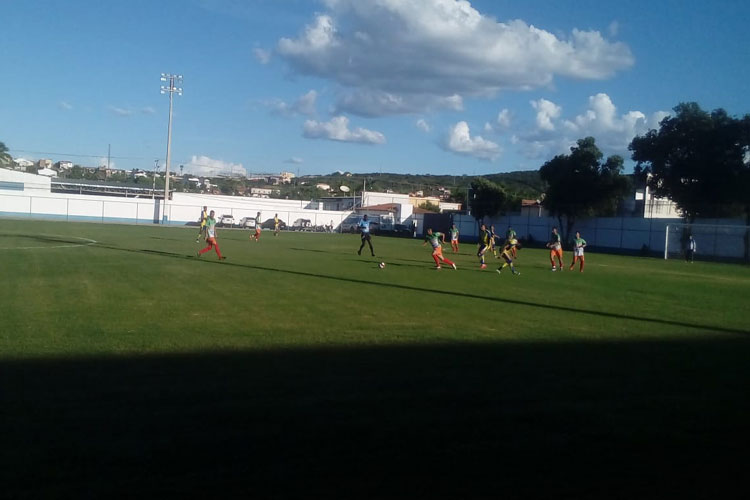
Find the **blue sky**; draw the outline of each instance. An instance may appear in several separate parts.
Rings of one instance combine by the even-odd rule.
[[[153,168],[155,158],[163,168],[166,151],[168,98],[159,92],[161,72],[183,74],[184,95],[174,97],[172,168],[203,174],[252,173],[290,171],[304,175],[337,171],[451,174],[477,174],[535,169],[582,137],[593,134],[605,154],[627,154],[626,146],[633,136],[654,127],[678,102],[697,101],[705,110],[722,107],[735,116],[750,113],[749,2],[741,0],[698,1],[682,0],[567,1],[451,0],[130,0],[0,1],[5,23],[0,35],[0,138],[17,158],[66,160],[97,167],[110,146],[115,168]]]

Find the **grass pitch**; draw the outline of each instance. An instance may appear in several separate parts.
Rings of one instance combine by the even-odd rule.
[[[429,249],[420,240],[373,237],[377,257],[357,256],[358,236],[263,232],[260,244],[251,242],[247,231],[219,229],[219,245],[228,259],[220,263],[213,252],[196,258],[195,229],[0,220],[1,277],[0,356],[0,409],[7,433],[0,455],[9,497],[71,496],[98,497],[134,492],[152,496],[236,496],[459,497],[644,498],[669,494],[696,496],[734,491],[750,444],[747,430],[750,341],[747,300],[750,295],[750,269],[742,266],[611,256],[588,251],[586,272],[550,272],[547,251],[523,249],[516,264],[522,275],[496,274],[497,261],[488,258],[488,270],[479,271],[474,245],[463,244],[458,257],[443,249],[459,268],[434,271]]]

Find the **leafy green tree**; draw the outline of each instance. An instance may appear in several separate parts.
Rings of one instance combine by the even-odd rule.
[[[6,145],[2,142],[0,142],[0,166],[7,166],[11,164],[13,160]]]
[[[662,120],[659,130],[651,130],[644,135],[634,138],[629,147],[640,171],[648,175],[648,182],[655,195],[672,199],[683,212],[688,222],[692,222],[698,217],[719,217],[744,215],[746,225],[750,225],[750,143],[750,114],[740,118],[730,117],[724,109],[718,109],[708,114],[696,102],[678,104],[674,109],[675,114]],[[745,260],[750,262],[750,231],[745,236]]]
[[[621,175],[624,163],[623,157],[615,155],[609,157],[602,163],[603,154],[596,145],[593,136],[578,140],[576,146],[571,147],[571,153],[556,156],[541,167],[539,172],[541,177],[547,184],[543,205],[552,215],[557,216],[561,228],[563,239],[568,239],[576,220],[581,217],[596,215],[613,215],[621,198],[627,193],[629,186],[629,179]],[[565,217],[566,224],[562,225]]]
[[[698,217],[720,217],[744,213],[750,225],[750,163],[747,158],[750,147],[750,114],[741,119],[729,117],[724,109],[718,109],[710,113],[701,109],[697,103],[682,103],[674,108],[675,115],[665,118],[660,124],[659,130],[651,130],[644,135],[634,138],[629,147],[640,171],[647,174],[649,186],[655,195],[670,198],[683,211],[688,222],[692,222]]]
[[[490,217],[503,212],[507,206],[508,197],[503,187],[488,180],[480,177],[472,181],[469,202],[471,213],[479,225],[485,217]]]

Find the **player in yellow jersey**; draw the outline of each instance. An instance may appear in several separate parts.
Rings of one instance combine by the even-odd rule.
[[[505,261],[502,266],[497,269],[497,273],[502,273],[502,270],[507,267],[510,267],[511,271],[514,275],[520,275],[520,272],[516,270],[513,264],[514,256],[514,249],[520,248],[520,244],[515,238],[507,241],[502,248],[500,253],[500,257]]]
[[[200,227],[199,232],[196,239],[196,243],[200,241],[201,237],[206,238],[206,226],[208,215],[207,207],[205,205],[201,212],[199,219]]]
[[[490,247],[490,234],[487,229],[485,223],[480,226],[479,236],[477,257],[479,257],[480,265],[480,269],[486,269],[486,265],[484,256],[486,252]]]

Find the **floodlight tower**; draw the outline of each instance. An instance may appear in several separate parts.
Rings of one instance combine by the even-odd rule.
[[[161,86],[161,94],[169,93],[169,109],[168,134],[165,173],[165,185],[164,204],[163,221],[167,223],[167,206],[169,198],[169,179],[170,171],[171,149],[172,121],[173,99],[173,94],[182,95],[183,88],[176,86],[182,84],[183,75],[177,75],[161,73],[161,82],[167,82],[167,84]]]

